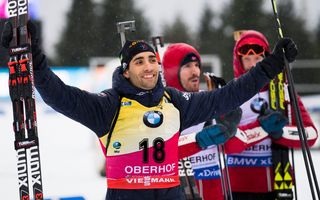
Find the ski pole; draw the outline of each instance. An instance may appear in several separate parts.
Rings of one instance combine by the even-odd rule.
[[[233,200],[231,185],[229,173],[228,168],[227,162],[225,156],[225,151],[223,143],[222,145],[220,145],[221,150],[222,154],[223,160],[224,163],[223,163],[225,170],[225,178],[227,189],[226,187],[227,196],[226,194],[227,198],[225,199],[229,200]]]
[[[190,177],[188,172],[190,171],[188,169],[187,171],[186,164],[187,162],[183,159],[181,159],[182,164],[183,166],[183,170],[185,174],[187,184],[189,187],[190,192],[191,194],[192,200],[196,200],[197,199],[196,196],[196,192],[195,192],[192,184],[192,180],[190,180]],[[185,159],[189,162],[191,162],[187,159],[189,158]],[[190,165],[192,164],[190,163],[189,163]],[[191,170],[193,169],[191,168],[190,168]],[[192,170],[191,173],[193,173]],[[187,197],[186,197],[187,199],[189,198]]]
[[[156,52],[156,57],[159,64],[160,65],[161,65],[161,61],[160,56],[158,49],[158,45],[159,43],[160,47],[164,47],[163,37],[161,36],[154,36],[153,38],[152,36],[152,41],[154,48]]]
[[[224,198],[224,200],[228,200],[228,194],[227,190],[225,186],[227,186],[227,185],[224,174],[223,167],[225,168],[224,162],[223,164],[222,162],[222,158],[220,157],[224,157],[224,153],[220,147],[220,145],[217,145],[218,158],[221,177],[221,182]],[[211,91],[217,88],[217,85],[212,83],[213,80],[211,79],[212,73],[203,73],[204,76],[207,84],[207,87],[208,91]]]
[[[160,75],[162,80],[163,86],[166,86],[166,83],[162,67],[162,65],[159,52],[158,48],[158,44],[161,46],[159,47],[164,47],[163,37],[161,36],[154,36],[156,37],[152,37],[152,43],[154,47],[156,54],[156,56],[159,66]]]
[[[302,149],[303,157],[304,157],[305,167],[307,172],[310,188],[312,195],[313,199],[316,200],[315,196],[314,185],[317,193],[318,199],[320,199],[319,185],[318,184],[316,176],[312,159],[309,147],[307,141],[307,137],[305,132],[300,110],[298,104],[293,78],[292,74],[290,70],[290,65],[284,54],[285,67],[284,71],[285,71],[289,85],[288,84],[289,94],[290,98],[293,104],[294,113],[296,118],[299,137]],[[276,21],[277,30],[278,36],[279,38],[283,38],[283,34],[280,21],[277,10],[276,0],[271,0],[273,11]],[[310,169],[313,177],[313,181],[310,173]]]
[[[225,200],[233,200],[232,193],[230,178],[228,170],[227,162],[225,156],[225,152],[224,145],[222,144],[220,145],[218,145],[217,148],[219,156],[219,160],[221,177],[222,186]],[[222,78],[215,76],[214,73],[204,73],[205,78],[207,83],[207,87],[209,91],[219,88],[220,88],[226,84],[225,80]],[[225,173],[222,168],[223,166],[225,170]],[[214,85],[213,83],[214,81]],[[221,158],[222,156],[222,160]]]
[[[294,155],[294,150],[295,149],[291,148],[291,157],[292,163],[293,173],[294,179],[295,187],[294,191],[295,199],[298,200],[297,191],[296,179],[295,172],[295,162],[294,158],[295,160]]]
[[[117,25],[117,30],[120,35],[121,43],[121,44],[123,47],[126,41],[125,34],[126,31],[129,31],[134,32],[136,29],[135,25],[135,21],[134,20],[130,21],[119,22],[115,25]]]

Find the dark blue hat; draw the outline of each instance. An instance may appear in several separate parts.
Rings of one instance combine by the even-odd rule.
[[[121,63],[122,69],[124,71],[126,70],[130,62],[134,56],[142,52],[151,52],[155,54],[155,52],[153,48],[147,43],[143,40],[138,40],[130,41],[128,39],[122,48],[119,55]]]

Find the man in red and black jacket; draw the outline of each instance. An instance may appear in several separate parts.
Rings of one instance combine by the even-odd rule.
[[[225,148],[228,155],[228,163],[232,189],[234,199],[240,200],[267,199],[275,199],[275,194],[273,189],[274,183],[274,171],[272,165],[272,155],[271,144],[276,143],[291,148],[300,148],[300,141],[297,134],[289,134],[297,130],[294,116],[292,123],[283,127],[275,127],[275,131],[269,131],[270,126],[264,124],[264,118],[255,110],[255,105],[259,104],[266,107],[268,114],[272,113],[269,108],[269,89],[267,84],[254,96],[249,100],[240,106],[242,110],[242,117],[239,125],[246,135],[247,139],[245,143],[235,144],[231,140],[225,144]],[[244,32],[235,44],[233,52],[233,66],[235,78],[238,78],[252,70],[256,66],[266,57],[271,53],[268,42],[265,36],[261,33],[253,30],[249,30]],[[318,137],[316,129],[308,113],[298,97],[299,105],[308,138],[309,147],[313,145]]]

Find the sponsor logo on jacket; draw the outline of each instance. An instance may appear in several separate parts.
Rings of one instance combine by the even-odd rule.
[[[149,186],[154,183],[172,183],[176,181],[172,178],[163,178],[155,177],[145,176],[147,177],[131,178],[127,178],[126,181],[130,184],[143,184],[145,186]]]
[[[153,128],[159,127],[162,124],[163,120],[163,114],[159,111],[149,111],[145,113],[143,117],[143,121],[146,126]]]

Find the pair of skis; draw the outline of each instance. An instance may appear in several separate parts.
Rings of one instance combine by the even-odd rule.
[[[9,20],[12,25],[13,37],[10,43],[8,69],[9,67],[9,90],[13,111],[13,128],[15,136],[15,140],[14,144],[17,155],[18,179],[20,200],[29,200],[31,195],[29,191],[29,187],[32,187],[33,195],[33,199],[38,200],[43,200],[42,184],[42,180],[40,162],[39,145],[37,129],[37,123],[35,101],[35,93],[33,79],[33,71],[31,49],[30,39],[28,35],[27,27],[28,17],[28,0],[8,0],[8,6]],[[31,185],[29,179],[31,179]]]
[[[289,157],[289,148],[285,146],[279,145],[273,142],[271,146],[272,152],[272,158],[274,177],[274,185],[273,187],[277,197],[277,199],[289,200],[293,200],[293,193],[292,188],[293,190],[294,171],[294,164],[293,149],[292,152],[292,159],[293,165],[291,165]],[[275,111],[279,111],[283,113],[283,115],[290,117],[290,105],[288,100],[285,96],[285,89],[287,84],[285,78],[285,74],[282,72],[275,77],[269,84],[269,95],[270,109]]]

